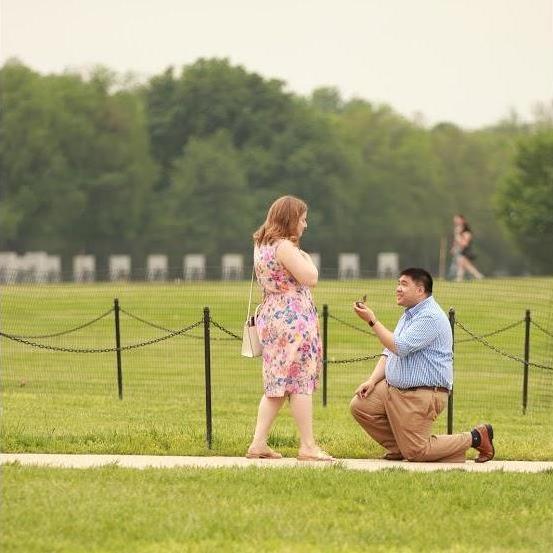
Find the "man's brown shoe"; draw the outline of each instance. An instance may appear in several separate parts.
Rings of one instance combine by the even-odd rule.
[[[480,434],[481,440],[480,446],[476,447],[480,454],[475,460],[476,463],[481,463],[489,461],[493,459],[495,454],[495,450],[493,444],[493,427],[489,424],[483,424],[475,427],[475,430]]]
[[[396,452],[387,452],[383,457],[384,460],[393,461],[399,461],[404,460],[404,459],[403,455],[399,452],[395,453]]]

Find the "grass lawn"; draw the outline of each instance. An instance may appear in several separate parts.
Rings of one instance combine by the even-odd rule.
[[[117,399],[115,353],[89,354],[55,352],[33,348],[2,338],[0,352],[2,397],[1,450],[7,452],[61,452],[242,455],[247,447],[255,421],[257,405],[262,391],[260,361],[240,358],[239,343],[212,326],[213,450],[207,450],[205,441],[204,347],[202,340],[181,335],[147,347],[122,351],[124,400]],[[213,319],[239,334],[247,305],[249,282],[205,282],[201,283],[159,283],[14,285],[4,287],[0,300],[1,331],[21,335],[43,335],[74,327],[107,311],[117,296],[124,309],[156,324],[176,330],[201,319],[204,305],[210,306]],[[530,366],[527,415],[521,415],[523,364],[474,342],[464,341],[468,336],[457,326],[455,358],[454,431],[468,430],[476,423],[487,421],[494,423],[498,459],[553,460],[553,371]],[[522,356],[524,341],[523,313],[530,308],[533,319],[549,332],[553,329],[553,278],[523,278],[460,283],[436,282],[435,297],[446,310],[454,305],[458,320],[480,336],[520,320],[516,327],[488,338],[491,344],[510,355]],[[350,416],[348,406],[354,388],[371,373],[374,361],[340,364],[330,362],[328,376],[328,407],[322,408],[320,391],[315,395],[315,430],[320,443],[338,457],[380,456],[381,449],[366,438]],[[361,323],[351,312],[351,302],[365,293],[380,319],[392,329],[402,311],[394,303],[394,281],[362,280],[358,281],[322,281],[315,291],[317,305],[329,304],[330,314],[363,330]],[[376,353],[381,350],[373,336],[330,319],[329,326],[329,359],[333,361]],[[114,347],[113,315],[67,336],[32,339],[39,343],[72,348]],[[271,443],[286,455],[296,455],[297,436],[287,407],[272,432]],[[122,345],[163,336],[165,332],[145,325],[121,313]],[[553,339],[533,326],[531,330],[531,361],[553,367]],[[436,432],[446,431],[445,412],[436,422]],[[201,338],[201,326],[190,333]]]
[[[545,552],[553,548],[552,519],[553,472],[537,474],[495,473],[481,474],[456,472],[412,473],[398,470],[370,473],[346,471],[338,467],[315,469],[205,469],[138,470],[109,467],[97,469],[48,469],[12,465],[3,467],[2,508],[0,515],[3,530],[0,542],[5,553],[86,553],[259,552],[428,552],[441,551],[478,553]]]

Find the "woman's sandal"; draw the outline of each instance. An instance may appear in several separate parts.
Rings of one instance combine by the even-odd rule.
[[[268,447],[266,450],[258,452],[248,450],[245,457],[249,459],[281,459],[283,455],[279,453]]]
[[[319,450],[316,455],[298,455],[297,458],[298,461],[311,461],[326,462],[333,461],[336,459],[330,455],[323,450]]]

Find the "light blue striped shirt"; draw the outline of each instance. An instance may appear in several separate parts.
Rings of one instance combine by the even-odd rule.
[[[398,353],[395,354],[386,348],[383,354],[388,356],[386,361],[385,374],[387,382],[392,386],[403,389],[421,386],[436,386],[451,389],[453,381],[452,352],[452,334],[449,320],[444,312],[431,295],[416,305],[405,310],[394,331],[394,341]]]

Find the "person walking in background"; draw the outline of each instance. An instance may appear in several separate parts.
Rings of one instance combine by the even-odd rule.
[[[456,281],[461,282],[464,278],[465,271],[468,271],[475,279],[482,279],[483,277],[482,273],[477,269],[473,263],[475,256],[472,247],[473,235],[471,229],[466,220],[462,215],[456,215],[460,223],[460,229],[456,239],[459,250],[457,257],[457,270]]]
[[[329,461],[334,459],[319,448],[314,439],[312,419],[312,394],[318,386],[320,371],[322,367],[322,351],[318,318],[310,288],[316,286],[318,279],[318,270],[308,254],[300,249],[300,239],[307,226],[307,205],[301,200],[292,196],[285,196],[278,199],[271,205],[265,221],[254,234],[254,267],[258,281],[263,289],[263,301],[258,313],[256,324],[263,350],[263,378],[264,392],[259,405],[255,434],[246,454],[248,458],[279,458],[283,456],[269,447],[267,441],[272,424],[287,396],[300,436],[298,460]]]
[[[387,450],[384,459],[391,460],[454,462],[464,462],[466,452],[471,446],[480,452],[475,461],[481,463],[493,459],[495,452],[493,444],[493,427],[489,424],[478,425],[469,432],[447,435],[431,435],[432,423],[443,410],[452,386],[453,375],[452,356],[452,332],[447,316],[432,296],[433,281],[431,276],[425,269],[410,268],[401,272],[396,291],[396,303],[406,309],[393,333],[378,320],[374,312],[362,302],[355,302],[354,310],[359,317],[367,322],[385,348],[370,378],[358,387],[350,405],[352,415],[367,433]]]
[[[458,269],[458,259],[461,251],[460,236],[465,223],[464,217],[460,214],[455,214],[453,217],[453,233],[452,242],[450,250],[451,256],[451,261],[448,273],[448,279],[454,279],[457,277]]]

